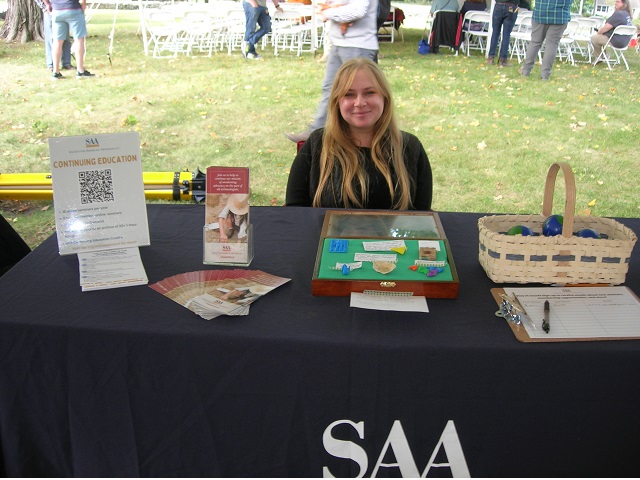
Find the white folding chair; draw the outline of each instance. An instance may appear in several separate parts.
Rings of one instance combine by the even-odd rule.
[[[611,67],[624,63],[627,70],[630,70],[625,56],[625,52],[628,48],[630,42],[632,38],[637,37],[637,28],[634,26],[621,25],[614,28],[612,35],[602,49],[601,53],[595,60],[594,65],[602,61],[606,62],[609,69],[610,70],[614,69]],[[624,36],[628,36],[629,38],[624,47],[616,47],[611,44],[612,39],[617,35]],[[605,53],[608,47],[614,52],[615,59]]]
[[[392,43],[394,42],[396,30],[401,37],[402,41],[404,41],[403,33],[401,33],[400,29],[396,29],[396,12],[396,8],[393,6],[391,6],[390,11],[391,19],[387,19],[380,28],[378,32],[378,39],[388,39]]]
[[[309,45],[309,51],[311,48],[311,37],[312,29],[311,22],[307,22],[305,17],[295,10],[287,10],[280,12],[276,11],[273,16],[272,21],[272,41],[274,48],[274,55],[277,56],[281,51],[285,50],[294,51],[299,56],[303,50],[304,45]]]
[[[569,62],[573,65],[575,65],[573,54],[573,45],[575,41],[575,34],[579,27],[579,22],[573,18],[568,23],[558,45],[557,56],[559,60],[563,60]]]
[[[589,63],[592,63],[592,55],[593,47],[591,43],[591,36],[596,33],[600,25],[599,20],[592,17],[577,17],[578,27],[574,34],[574,41],[572,47],[574,55],[574,60],[577,53],[579,55]]]
[[[174,15],[169,12],[160,10],[144,11],[144,17],[145,25],[148,35],[148,46],[153,45],[153,58],[159,58],[176,57],[178,52],[177,39],[180,29],[177,25]]]
[[[487,41],[489,33],[489,25],[491,21],[491,16],[489,12],[481,11],[469,11],[465,13],[461,32],[463,36],[463,54],[465,50],[468,57],[470,54],[470,49],[480,50],[483,54],[487,46]]]
[[[226,27],[223,36],[223,43],[226,48],[229,55],[236,49],[244,49],[244,44],[245,28],[246,20],[243,8],[240,4],[238,6],[229,9],[226,14]]]
[[[519,19],[512,32],[510,37],[512,42],[510,59],[515,55],[519,63],[523,61],[526,55],[527,47],[531,40],[532,28],[532,15],[527,15],[522,17],[521,19],[519,14]]]
[[[183,13],[183,19],[180,25],[180,30],[177,41],[178,47],[178,52],[183,53],[189,56],[196,50],[202,53],[209,50],[209,57],[212,53],[206,46],[208,37],[212,27],[212,20],[207,10],[185,10]]]

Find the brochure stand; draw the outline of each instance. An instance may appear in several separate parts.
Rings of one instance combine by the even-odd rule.
[[[206,202],[205,213],[205,224],[203,228],[203,264],[248,266],[253,258],[253,237],[249,211],[249,169],[241,167],[208,167],[207,172]]]

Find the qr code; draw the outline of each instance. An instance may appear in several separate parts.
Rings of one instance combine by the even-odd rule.
[[[86,204],[102,202],[114,202],[112,174],[111,169],[104,169],[106,170],[84,171],[78,172],[80,189],[80,198],[82,204]]]

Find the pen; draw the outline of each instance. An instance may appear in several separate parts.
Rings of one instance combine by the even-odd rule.
[[[549,301],[545,299],[544,308],[544,318],[542,328],[546,333],[549,333],[550,329],[550,310]]]

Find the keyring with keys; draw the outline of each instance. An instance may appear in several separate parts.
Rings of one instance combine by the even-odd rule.
[[[521,312],[522,314],[526,313],[517,305],[517,300],[512,298],[505,294],[501,292],[500,297],[502,301],[500,305],[500,309],[495,312],[496,316],[505,318],[507,320],[517,325],[521,325],[522,321]]]

